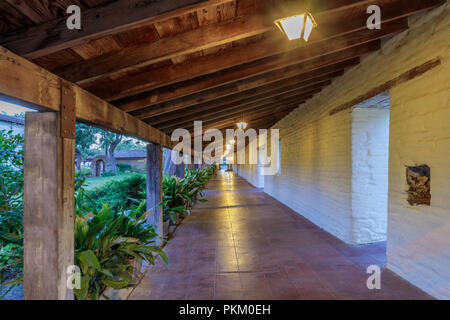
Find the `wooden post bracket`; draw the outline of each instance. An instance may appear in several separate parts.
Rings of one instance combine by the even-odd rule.
[[[74,91],[73,86],[69,85],[63,81],[61,81],[61,122],[60,126],[61,130],[61,137],[71,139],[75,139],[76,114],[76,96]]]

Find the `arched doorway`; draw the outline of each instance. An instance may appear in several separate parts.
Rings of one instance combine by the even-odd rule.
[[[102,176],[105,171],[106,167],[106,157],[102,155],[98,155],[92,160],[91,171],[93,177],[97,177]]]

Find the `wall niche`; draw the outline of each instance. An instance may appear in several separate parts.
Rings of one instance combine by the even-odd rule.
[[[407,200],[410,205],[430,205],[431,201],[430,184],[430,169],[428,165],[422,165],[418,166],[406,166],[406,176],[407,184],[409,188],[407,192],[408,197]]]

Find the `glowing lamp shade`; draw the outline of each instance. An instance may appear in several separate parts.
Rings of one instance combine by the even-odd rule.
[[[304,13],[284,18],[277,20],[274,22],[282,32],[286,35],[289,40],[294,40],[303,38],[304,41],[308,41],[312,31],[317,25],[314,19],[310,13]]]
[[[238,129],[242,129],[242,130],[246,129],[247,125],[247,123],[245,122],[241,122],[237,123],[237,125]]]

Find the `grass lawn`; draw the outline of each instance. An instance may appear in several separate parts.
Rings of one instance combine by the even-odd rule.
[[[115,176],[105,177],[98,177],[86,178],[86,181],[84,186],[86,190],[92,190],[97,188],[110,181],[115,180],[120,180],[124,178],[128,177],[136,173],[129,173],[127,174],[119,174]]]

